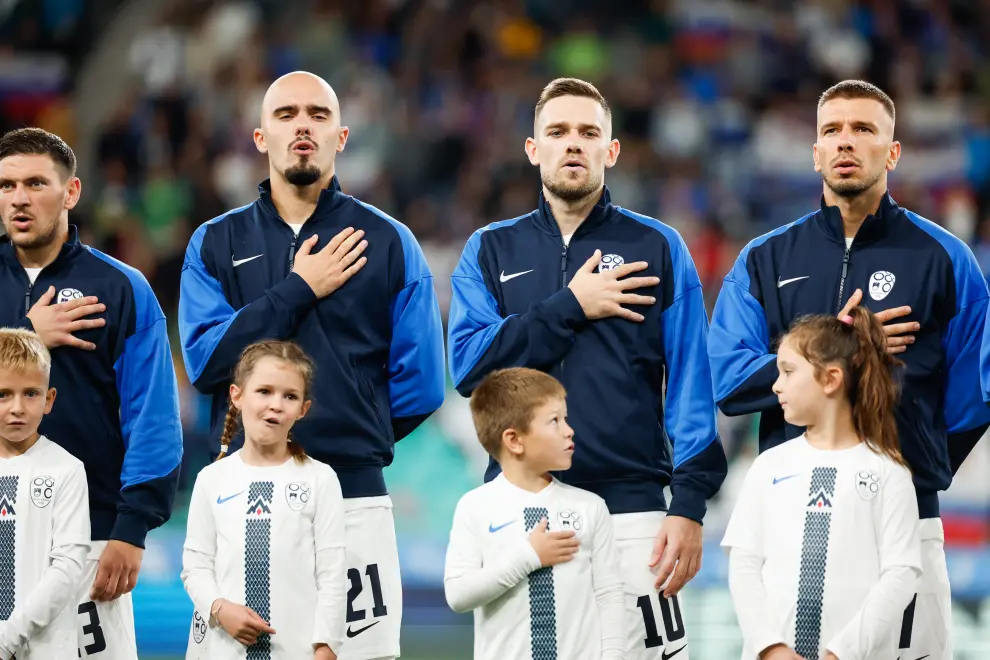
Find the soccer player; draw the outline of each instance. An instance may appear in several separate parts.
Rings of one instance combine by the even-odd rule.
[[[750,468],[722,543],[729,552],[729,583],[744,641],[743,660],[896,658],[903,612],[914,595],[921,569],[918,508],[909,470],[900,452],[894,416],[897,392],[890,368],[895,361],[885,350],[886,336],[878,319],[864,307],[853,307],[841,320],[831,315],[810,316],[797,321],[781,342],[776,357],[779,375],[773,387],[789,423],[807,428],[803,435],[763,452]]]
[[[548,83],[535,106],[534,135],[524,143],[531,164],[539,166],[543,185],[537,210],[478,230],[468,241],[453,274],[448,346],[450,372],[458,391],[467,397],[492,370],[516,366],[535,368],[557,377],[567,389],[577,442],[572,468],[554,475],[563,482],[589,490],[604,499],[613,518],[621,574],[627,595],[627,639],[624,657],[630,660],[670,657],[687,658],[685,630],[676,593],[701,567],[702,523],[708,501],[718,490],[726,474],[726,459],[717,433],[709,367],[705,352],[708,324],[699,277],[683,239],[671,226],[612,204],[603,172],[615,164],[621,146],[611,135],[611,115],[607,102],[591,83],[566,77]],[[493,460],[484,478],[490,482],[499,472]],[[670,485],[674,496],[668,510],[663,487]]]
[[[38,432],[43,417],[51,411],[57,391],[49,386],[51,356],[37,335],[24,329],[1,328],[0,333],[0,566],[0,659],[71,660],[77,659],[76,602],[90,540],[86,476],[82,463]]]
[[[913,476],[919,506],[923,572],[917,597],[906,610],[901,642],[902,658],[951,659],[951,603],[937,493],[947,488],[955,471],[990,424],[990,411],[981,400],[979,382],[979,350],[988,297],[987,284],[967,244],[932,222],[898,206],[887,192],[888,172],[895,170],[902,148],[894,138],[895,108],[891,98],[873,84],[850,80],[829,88],[819,99],[814,164],[824,181],[821,209],[753,240],[745,247],[725,279],[714,310],[709,345],[717,402],[727,415],[760,412],[760,450],[765,450],[801,434],[801,427],[787,423],[772,387],[779,373],[772,347],[798,316],[810,313],[844,314],[862,302],[887,324],[888,352],[900,354],[906,366],[897,371],[902,394],[895,413],[902,450]]]
[[[550,472],[567,470],[572,463],[574,430],[568,425],[564,387],[553,377],[533,369],[513,368],[492,372],[473,392],[470,405],[480,442],[502,469],[500,476],[463,496],[456,508],[446,560],[444,583],[447,601],[456,612],[475,611],[474,660],[537,660],[555,658],[574,660],[622,660],[626,640],[623,584],[619,575],[611,521],[604,500],[589,492],[559,482]]]
[[[293,342],[267,341],[248,346],[237,365],[230,388],[230,402],[221,443],[226,449],[239,425],[244,429],[243,447],[226,458],[201,470],[192,493],[183,558],[182,580],[198,612],[208,612],[207,627],[195,622],[187,657],[227,660],[291,658],[321,660],[336,660],[344,640],[345,598],[344,502],[338,480],[331,467],[307,457],[301,446],[290,439],[290,430],[312,407],[313,362]]]
[[[57,389],[60,403],[43,420],[39,431],[83,462],[87,474],[92,541],[78,600],[79,656],[108,660],[135,660],[137,656],[131,597],[140,570],[146,534],[169,519],[176,490],[182,449],[177,387],[164,316],[150,285],[140,272],[80,242],[76,227],[69,224],[68,215],[80,198],[81,182],[75,175],[76,159],[70,147],[58,136],[36,128],[14,130],[0,138],[0,211],[7,234],[0,242],[0,324],[35,330],[51,353],[51,386]]]
[[[195,387],[213,397],[212,452],[219,452],[232,369],[245,346],[265,338],[295,340],[315,362],[313,407],[296,426],[294,439],[316,460],[329,464],[337,473],[345,500],[349,589],[347,637],[341,657],[350,660],[397,657],[402,606],[398,557],[391,504],[382,471],[392,461],[394,445],[440,407],[444,396],[443,340],[440,314],[431,274],[420,246],[406,226],[341,191],[334,170],[335,155],[344,149],[348,135],[334,90],[320,77],[297,71],[274,81],[263,100],[261,126],[254,134],[256,147],[268,157],[270,178],[261,184],[259,200],[201,225],[189,242],[181,277],[179,320],[186,368]]]

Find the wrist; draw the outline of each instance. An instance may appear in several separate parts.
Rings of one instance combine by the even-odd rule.
[[[226,600],[222,598],[218,598],[212,603],[210,610],[208,624],[210,628],[214,629],[222,626],[219,619],[221,610],[226,602]]]

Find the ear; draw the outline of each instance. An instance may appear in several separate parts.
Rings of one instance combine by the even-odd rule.
[[[81,195],[81,180],[77,177],[70,177],[67,183],[66,190],[66,195],[63,207],[66,210],[72,210],[77,204]]]
[[[297,418],[297,421],[304,418],[310,409],[312,404],[312,400],[307,400],[303,403],[300,414]]]
[[[229,388],[229,394],[231,403],[237,410],[241,411],[241,400],[243,393],[240,387],[232,383]]]
[[[620,143],[616,138],[610,141],[608,150],[605,161],[605,167],[610,168],[614,166],[620,153]]]
[[[886,163],[886,170],[889,172],[894,171],[901,155],[901,144],[897,141],[893,141],[890,146],[890,147]]]
[[[823,369],[821,383],[826,396],[831,396],[837,392],[841,392],[844,385],[844,375],[843,370],[838,366],[834,365],[830,365]]]
[[[265,140],[265,136],[263,130],[260,128],[256,128],[253,133],[253,140],[257,150],[261,153],[267,153],[267,146]]]
[[[338,130],[338,137],[337,141],[336,150],[339,153],[344,151],[349,134],[349,128],[345,126],[341,126]]]
[[[525,152],[531,164],[536,166],[540,165],[537,153],[537,147],[536,140],[531,137],[526,139],[524,147]]]
[[[504,451],[513,456],[520,457],[524,452],[524,444],[522,436],[517,433],[515,429],[510,428],[503,431],[502,438],[502,446]]]
[[[57,393],[55,388],[49,388],[46,393],[46,401],[44,410],[44,414],[48,415],[51,411],[56,398],[56,393]]]
[[[821,157],[820,152],[819,154],[818,144],[814,142],[813,147],[813,153],[814,171],[820,173],[822,172]]]

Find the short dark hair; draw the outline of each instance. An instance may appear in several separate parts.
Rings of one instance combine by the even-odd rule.
[[[817,108],[819,112],[825,103],[836,98],[849,99],[871,99],[881,103],[888,113],[892,120],[896,120],[895,105],[891,97],[878,87],[868,82],[860,80],[845,80],[834,85],[826,90],[820,97]]]
[[[16,155],[47,155],[59,166],[65,171],[67,177],[75,176],[77,161],[74,153],[67,143],[59,136],[39,128],[30,127],[12,130],[3,135],[0,139],[0,160]]]
[[[586,81],[575,78],[556,78],[546,85],[542,91],[535,107],[534,120],[538,117],[543,108],[549,101],[562,96],[574,96],[590,98],[598,102],[602,107],[607,118],[611,120],[611,110],[605,98],[594,85]]]
[[[504,431],[513,429],[520,433],[528,433],[536,409],[554,399],[566,399],[566,392],[562,384],[553,377],[543,372],[529,368],[514,367],[494,371],[484,378],[471,395],[470,408],[480,443],[492,457],[498,460]]]

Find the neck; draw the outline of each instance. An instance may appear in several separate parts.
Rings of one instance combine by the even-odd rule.
[[[40,433],[35,433],[32,437],[27,440],[19,442],[11,442],[5,438],[0,437],[0,458],[13,458],[22,455],[32,448],[37,443],[40,438]]]
[[[824,198],[826,205],[838,207],[841,215],[846,239],[855,236],[860,227],[868,216],[876,212],[886,191],[886,180],[884,179],[865,191],[853,197],[848,197],[839,195],[826,185],[824,189]]]
[[[262,444],[256,443],[246,437],[245,441],[240,453],[242,460],[248,465],[265,467],[282,465],[289,459],[291,455],[288,450],[287,442],[282,442],[270,444]]]
[[[548,471],[534,469],[520,461],[516,460],[510,459],[501,464],[503,474],[508,482],[517,487],[523,490],[534,493],[541,492],[545,487],[551,483],[552,479]]]
[[[283,174],[270,169],[271,199],[280,217],[286,222],[292,224],[303,224],[314,214],[321,192],[327,188],[334,175],[335,169],[331,166],[318,181],[308,186],[295,186],[286,181]]]
[[[816,423],[807,427],[805,434],[808,442],[817,449],[824,450],[838,450],[847,449],[858,445],[861,441],[854,427],[850,405],[846,404],[835,408],[827,405],[822,416]]]
[[[562,235],[566,236],[574,233],[589,215],[600,199],[603,191],[601,187],[594,192],[578,200],[564,200],[554,195],[544,186],[543,190],[544,196],[548,203]]]
[[[15,246],[15,253],[20,264],[26,268],[44,268],[53,262],[58,256],[68,237],[68,227],[67,223],[61,223],[52,241],[46,244],[26,249]]]

